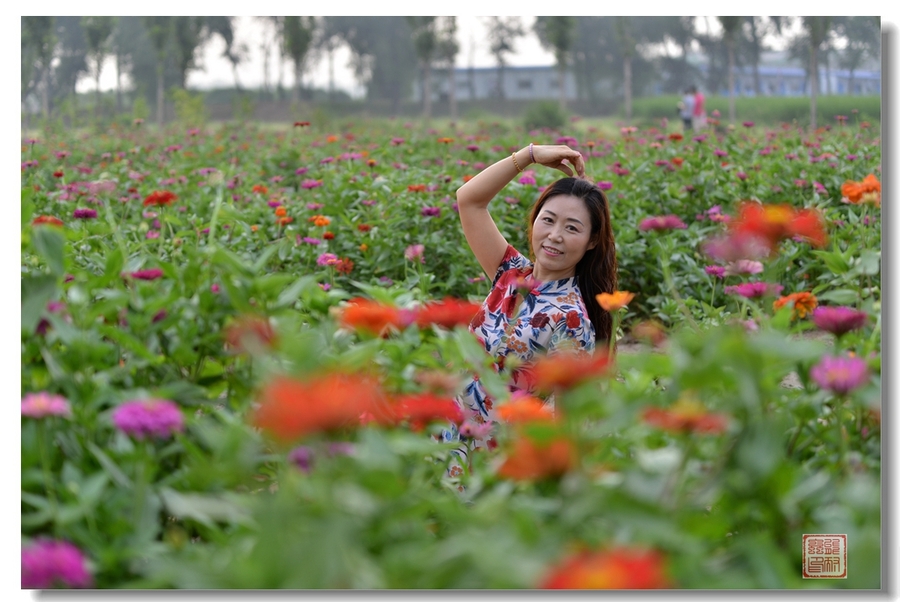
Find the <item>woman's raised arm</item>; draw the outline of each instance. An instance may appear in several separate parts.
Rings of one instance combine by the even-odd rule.
[[[508,243],[497,227],[488,210],[489,203],[510,181],[528,165],[535,163],[558,169],[569,176],[584,177],[584,162],[581,154],[565,145],[529,145],[486,168],[458,189],[456,193],[460,219],[465,237],[477,260],[489,278],[493,278],[504,256]],[[563,161],[568,161],[571,167]]]

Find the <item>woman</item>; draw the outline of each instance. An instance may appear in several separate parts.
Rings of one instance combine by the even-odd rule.
[[[466,240],[485,273],[493,278],[491,291],[468,328],[479,338],[488,353],[495,357],[498,370],[503,371],[506,358],[514,357],[521,365],[510,374],[510,390],[531,392],[527,377],[527,364],[538,354],[551,354],[565,350],[590,355],[599,341],[605,346],[611,334],[611,317],[599,305],[595,297],[599,293],[616,291],[617,265],[608,204],[603,192],[584,178],[585,168],[582,154],[564,145],[529,145],[488,167],[457,190],[459,215]],[[531,260],[512,247],[503,236],[488,211],[489,202],[517,175],[533,163],[557,169],[569,176],[550,184],[538,198],[530,213],[528,233]],[[475,377],[458,399],[474,413],[476,423],[492,420],[493,401]],[[444,432],[444,440],[455,439],[455,433]]]

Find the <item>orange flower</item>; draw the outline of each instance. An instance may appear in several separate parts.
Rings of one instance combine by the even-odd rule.
[[[348,301],[345,306],[337,310],[338,319],[342,326],[359,331],[364,331],[380,335],[386,334],[389,329],[401,327],[401,315],[397,308],[379,303],[375,301],[362,298],[355,298]]]
[[[251,231],[254,232],[258,231],[258,225],[251,225]]]
[[[154,205],[161,206],[172,204],[171,203],[178,198],[174,193],[166,190],[160,191],[156,190],[148,195],[143,202],[144,206]]]
[[[603,551],[581,551],[566,558],[549,571],[538,587],[542,589],[665,589],[673,587],[665,573],[662,555],[656,551],[621,547]]]
[[[354,266],[354,262],[348,258],[342,258],[334,265],[334,269],[339,273],[346,274],[350,274],[352,271]]]
[[[597,350],[593,356],[573,353],[560,353],[538,358],[532,365],[525,380],[530,380],[539,391],[550,391],[556,388],[567,389],[606,373],[610,363],[609,357],[603,350]]]
[[[452,398],[438,396],[431,393],[416,393],[395,398],[391,403],[376,409],[373,416],[378,423],[391,426],[407,421],[413,431],[420,431],[429,423],[435,421],[451,422],[458,425],[464,421],[464,415],[458,404]]]
[[[498,469],[497,475],[503,478],[515,480],[539,480],[545,478],[561,476],[573,468],[577,463],[577,456],[575,446],[566,437],[559,435],[552,437],[549,441],[545,440],[539,442],[521,433],[513,441],[505,459]]]
[[[326,138],[326,142],[330,143],[335,142],[340,138],[336,135],[328,135]]]
[[[284,226],[293,222],[293,217],[288,216],[286,217],[280,217],[277,221],[277,222],[280,226]]]
[[[668,135],[668,138],[673,141],[678,141],[683,140],[684,137],[683,134],[677,132],[673,132]]]
[[[372,167],[373,167],[377,165],[377,161],[374,159],[370,159],[367,159],[366,164],[367,166]]]
[[[866,203],[870,203],[880,207],[881,201],[881,184],[874,174],[868,174],[861,182],[849,181],[845,181],[841,188],[842,195],[852,204]]]
[[[613,312],[618,310],[625,306],[633,299],[635,295],[627,291],[616,291],[612,293],[601,293],[596,295],[596,298],[601,307],[608,312]]]
[[[441,301],[428,303],[416,311],[416,324],[421,328],[434,325],[450,329],[458,325],[465,326],[469,324],[480,308],[480,304],[462,301],[448,297]]]
[[[792,304],[792,319],[804,318],[814,310],[818,304],[817,299],[812,293],[803,291],[783,296],[773,302],[773,309],[777,310],[788,304]]]
[[[751,202],[745,202],[740,205],[738,216],[729,222],[729,228],[732,233],[748,234],[765,240],[772,251],[781,240],[797,236],[805,239],[815,246],[820,247],[827,243],[824,221],[819,213],[811,208],[798,211],[788,205],[762,204]]]
[[[464,182],[467,182],[471,180],[474,176],[475,175],[469,174],[464,174],[462,178]]]
[[[316,226],[323,227],[328,226],[331,222],[329,218],[325,216],[321,215],[315,215],[307,219]]]
[[[368,245],[364,243],[361,243],[358,248],[362,252],[364,252],[368,250]]]
[[[263,194],[267,194],[268,190],[267,186],[261,184],[257,184],[252,187],[252,192],[257,193]]]
[[[282,206],[278,206],[275,210],[275,215],[281,217],[287,215],[287,211],[286,207]]]
[[[289,442],[311,433],[331,430],[343,427],[358,425],[362,414],[375,411],[385,402],[379,384],[373,379],[364,376],[333,373],[307,381],[284,376],[276,378],[265,386],[258,399],[260,405],[252,417],[252,423],[280,441]]]
[[[271,348],[277,344],[277,338],[268,319],[264,317],[252,315],[243,315],[224,328],[224,337],[228,346],[239,351],[248,351],[247,346]]]
[[[671,159],[671,163],[679,167],[683,164],[684,159],[676,156]]]
[[[424,192],[426,189],[426,185],[422,184],[412,184],[407,186],[409,192]]]
[[[678,400],[670,409],[664,409],[653,407],[645,409],[642,416],[644,422],[667,431],[679,433],[717,434],[725,431],[727,427],[727,417],[722,414],[709,413],[704,406],[691,395],[686,395]]]
[[[438,138],[438,142],[444,144],[448,144],[452,143],[455,139],[448,137],[440,137],[442,138]]]
[[[61,220],[53,216],[39,215],[32,222],[32,226],[37,225],[44,224],[56,226],[63,226],[64,224]]]
[[[498,418],[507,423],[524,423],[540,421],[552,421],[554,418],[554,413],[541,400],[527,395],[515,398],[497,408],[496,414]]]

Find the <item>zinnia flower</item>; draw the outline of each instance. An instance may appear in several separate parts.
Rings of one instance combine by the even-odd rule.
[[[827,240],[823,217],[815,209],[803,209],[798,211],[787,205],[761,204],[753,202],[745,202],[740,205],[738,217],[729,222],[729,231],[734,234],[748,234],[762,239],[768,243],[770,252],[774,252],[776,246],[779,242],[788,238],[799,237],[818,247],[824,246]]]
[[[818,328],[828,331],[837,336],[841,336],[847,332],[862,328],[868,320],[868,314],[862,311],[856,310],[850,307],[842,306],[831,307],[827,306],[816,308],[812,313],[812,320]]]
[[[73,217],[79,219],[93,219],[97,218],[97,212],[95,209],[85,208],[79,208],[74,210]]]
[[[415,259],[419,259],[419,262],[423,264],[425,263],[424,254],[424,245],[420,244],[415,244],[409,246],[405,249],[404,256],[407,260],[414,261]]]
[[[725,267],[723,266],[709,265],[704,267],[705,272],[710,275],[723,279],[725,276]]]
[[[597,351],[594,356],[571,353],[558,353],[538,358],[531,367],[528,378],[533,379],[534,385],[538,390],[550,391],[556,388],[568,389],[584,382],[606,374],[609,368],[610,360],[604,351]]]
[[[619,547],[604,551],[583,551],[568,557],[552,568],[539,585],[539,589],[614,589],[618,590],[631,589],[666,589],[672,586],[665,573],[662,556],[657,551]]]
[[[523,432],[518,432],[507,451],[505,459],[496,472],[500,478],[529,481],[561,476],[576,466],[578,458],[574,444],[563,435],[557,435],[549,438],[541,436],[540,441],[533,439]]]
[[[783,288],[781,284],[773,284],[762,282],[749,282],[731,286],[725,286],[725,294],[736,294],[748,298],[756,298],[768,295],[775,295],[780,293]]]
[[[310,189],[318,187],[322,185],[322,181],[313,179],[305,179],[300,183],[301,188],[306,189]]]
[[[810,377],[823,389],[827,389],[839,395],[844,395],[866,383],[868,379],[868,371],[866,363],[863,359],[857,357],[843,356],[839,357],[825,356],[819,363],[811,368]]]
[[[224,330],[224,339],[229,347],[239,351],[248,351],[248,342],[251,348],[260,347],[269,348],[275,346],[277,342],[277,336],[272,327],[270,321],[266,317],[251,315],[239,316],[234,322],[227,325]]]
[[[668,409],[653,407],[645,409],[642,415],[642,420],[648,424],[667,431],[678,433],[717,434],[724,432],[727,427],[727,416],[708,412],[704,406],[690,395],[686,395],[678,400]]]
[[[376,407],[385,403],[379,384],[371,378],[360,375],[351,375],[332,373],[306,381],[284,376],[277,377],[264,387],[258,400],[260,404],[253,414],[251,422],[276,439],[286,443],[311,433],[327,431],[344,427],[358,426],[362,414],[375,411]]]
[[[507,423],[513,424],[517,424],[548,421],[554,421],[554,416],[553,411],[549,409],[545,403],[541,400],[529,395],[518,393],[507,402],[497,408],[496,414],[499,419]]]
[[[92,586],[92,578],[87,569],[85,559],[81,551],[76,546],[66,541],[40,538],[21,550],[21,588],[26,589],[47,589],[57,587],[86,588]]]
[[[880,208],[881,200],[881,184],[874,174],[868,174],[861,182],[857,182],[848,180],[841,186],[841,191],[846,201],[853,204],[866,203],[871,203]]]
[[[154,280],[163,277],[164,273],[162,269],[158,268],[150,268],[152,269],[141,270],[135,271],[128,274],[131,278],[143,280]]]
[[[629,304],[634,297],[634,293],[626,291],[615,291],[612,293],[600,293],[596,295],[596,298],[601,307],[608,312],[614,312]]]
[[[39,419],[49,416],[59,416],[70,418],[71,414],[70,404],[66,398],[45,392],[28,393],[22,398],[21,405],[21,412],[22,416]]]
[[[364,298],[355,298],[348,301],[346,305],[335,310],[339,323],[344,327],[359,331],[363,331],[378,335],[385,335],[390,328],[400,328],[403,324],[401,312],[395,307]]]
[[[182,431],[184,426],[184,420],[178,405],[171,401],[158,399],[145,399],[126,402],[116,408],[112,415],[112,420],[117,429],[139,440],[148,437],[152,437],[162,439],[171,437],[173,433]]]
[[[420,431],[429,423],[434,421],[449,422],[459,425],[465,420],[461,409],[454,399],[447,397],[442,397],[429,393],[418,393],[395,398],[391,403],[375,408],[373,414],[377,423],[392,426],[407,422],[412,430]]]
[[[661,231],[673,229],[683,229],[687,227],[685,223],[681,219],[674,215],[668,215],[664,216],[658,216],[646,218],[639,223],[639,230],[644,231],[648,231],[652,230]]]
[[[747,259],[740,259],[725,266],[724,275],[757,274],[763,272],[763,265],[761,262]]]
[[[63,227],[64,223],[61,220],[55,217],[45,215],[41,215],[34,218],[31,225],[39,225],[44,224]]]
[[[329,253],[322,253],[317,259],[317,265],[322,266],[332,266],[337,264],[339,260],[336,254]]]
[[[421,328],[433,325],[451,329],[457,326],[464,326],[469,324],[481,307],[481,304],[458,300],[448,297],[441,301],[427,303],[415,312],[415,322]]]
[[[818,304],[817,298],[812,293],[803,291],[781,297],[773,302],[773,309],[777,310],[791,303],[792,309],[792,319],[800,319],[804,318],[814,310]]]
[[[169,205],[178,198],[175,194],[167,190],[158,191],[158,190],[152,192],[144,199],[143,204],[145,206],[153,205],[162,206]]]

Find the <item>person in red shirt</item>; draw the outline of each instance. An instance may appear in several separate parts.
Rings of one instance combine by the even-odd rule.
[[[706,127],[705,96],[693,84],[690,89],[694,96],[693,125],[694,130],[698,131]]]

